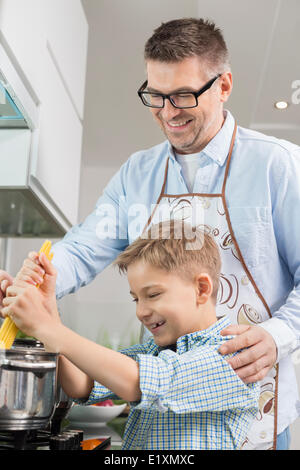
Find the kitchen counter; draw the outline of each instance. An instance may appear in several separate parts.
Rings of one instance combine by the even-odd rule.
[[[120,450],[122,446],[122,440],[127,420],[127,416],[119,416],[114,419],[105,425],[99,426],[90,426],[82,427],[82,431],[84,432],[84,440],[91,439],[111,437],[111,450]],[[72,430],[72,424],[68,424],[66,428]]]
[[[115,419],[108,423],[108,427],[113,430],[116,435],[119,436],[115,441],[115,443],[114,444],[112,439],[112,443],[111,448],[113,450],[117,449],[121,449],[123,437],[128,416],[119,416],[115,418]]]

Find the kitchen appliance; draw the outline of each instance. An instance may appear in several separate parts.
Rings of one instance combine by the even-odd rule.
[[[1,168],[0,179],[0,237],[28,237],[61,238],[70,228],[72,224],[55,202],[37,176],[39,137],[39,101],[28,84],[24,85],[24,79],[19,73],[7,51],[0,42],[0,164]]]
[[[63,391],[57,381],[57,353],[49,353],[44,350],[43,344],[36,340],[27,338],[23,339],[16,339],[11,350],[0,350],[0,450],[103,450],[109,448],[111,441],[109,437],[84,440],[84,431],[80,429],[67,429],[64,421],[73,402]]]
[[[24,344],[20,345],[17,340],[12,349],[0,351],[0,429],[19,431],[30,429],[39,429],[45,427],[48,423],[55,409],[56,401],[56,390],[57,382],[56,377],[57,359],[58,355],[55,353],[50,353],[45,351],[40,344],[34,342],[24,347]]]

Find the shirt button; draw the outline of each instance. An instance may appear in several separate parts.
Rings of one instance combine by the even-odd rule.
[[[265,439],[267,434],[265,431],[262,431],[260,434],[260,438],[263,439]]]
[[[242,285],[248,285],[249,281],[248,277],[246,276],[244,276],[241,280]]]

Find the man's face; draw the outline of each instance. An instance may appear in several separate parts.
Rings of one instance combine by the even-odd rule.
[[[194,108],[184,109],[175,108],[168,100],[165,100],[165,105],[163,109],[149,108],[154,118],[157,122],[177,153],[186,154],[196,153],[202,150],[207,144],[216,134],[223,124],[223,102],[228,99],[232,85],[230,73],[227,73],[215,81],[211,88],[198,97],[198,106]],[[168,94],[179,91],[192,91],[196,92],[213,77],[207,73],[205,65],[198,57],[190,57],[179,62],[169,63],[150,60],[147,62],[148,90],[165,94]]]
[[[175,344],[178,338],[188,333],[201,330],[201,315],[197,306],[197,291],[196,284],[190,281],[182,279],[177,273],[169,273],[142,261],[138,261],[129,265],[127,274],[132,297],[136,303],[136,316],[152,334],[157,345],[164,346]]]

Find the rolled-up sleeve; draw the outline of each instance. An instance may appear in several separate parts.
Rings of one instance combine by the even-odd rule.
[[[164,411],[171,410],[176,413],[211,412],[238,409],[245,409],[250,410],[254,416],[258,408],[258,402],[259,388],[258,384],[244,384],[224,358],[216,351],[210,348],[200,347],[180,355],[169,350],[163,351],[156,357],[141,354],[137,356],[140,374],[140,388],[142,393],[141,400],[134,405],[140,409],[147,409],[151,408],[158,411]]]
[[[74,400],[76,403],[84,405],[89,405],[110,399],[120,399],[120,397],[115,394],[109,389],[96,381],[94,381],[94,385],[89,396],[81,399]],[[132,359],[136,360],[137,355],[141,354],[145,355],[148,347],[148,342],[143,344],[137,344],[119,351],[120,353],[132,358]]]

